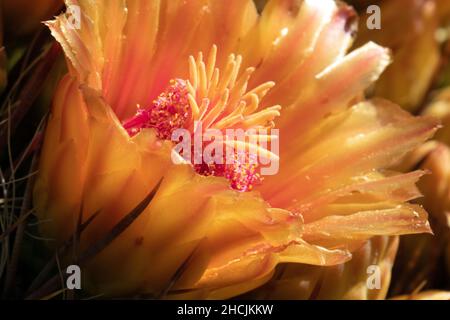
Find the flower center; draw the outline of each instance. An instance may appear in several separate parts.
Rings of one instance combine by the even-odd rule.
[[[135,135],[145,128],[154,128],[158,137],[163,140],[170,140],[172,135],[173,131],[179,128],[184,128],[185,124],[186,124],[191,110],[188,99],[188,92],[186,84],[186,81],[179,79],[170,81],[169,87],[155,99],[151,105],[145,109],[139,109],[134,117],[123,123],[124,127],[131,136]]]
[[[258,163],[255,159],[255,155],[269,159],[278,159],[278,157],[267,149],[267,143],[275,138],[269,132],[274,126],[274,119],[280,115],[281,106],[274,106],[259,110],[260,102],[275,83],[271,82],[266,82],[247,92],[248,82],[255,69],[251,67],[240,73],[242,57],[231,54],[228,58],[222,74],[216,65],[217,47],[213,46],[205,63],[201,51],[196,58],[189,56],[189,80],[177,79],[171,80],[169,86],[147,108],[138,110],[135,116],[123,123],[124,127],[132,137],[145,128],[154,128],[159,139],[170,140],[174,131],[181,128],[189,130],[193,136],[197,131],[200,123],[202,132],[210,129],[225,131],[230,129],[255,130],[249,137],[251,141],[230,142],[224,139],[224,144],[233,149],[232,159],[218,163],[203,161],[199,164],[193,162],[193,166],[197,173],[202,175],[223,177],[229,180],[232,188],[239,191],[250,191],[256,185],[262,182]]]

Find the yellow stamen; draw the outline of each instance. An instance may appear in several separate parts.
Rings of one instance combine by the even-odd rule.
[[[255,113],[259,108],[261,102],[269,90],[274,87],[275,82],[266,82],[247,92],[248,84],[255,68],[251,67],[242,72],[240,71],[242,63],[242,56],[238,55],[230,54],[225,65],[223,74],[216,65],[217,59],[217,46],[213,45],[210,51],[206,65],[201,51],[198,55],[196,59],[192,56],[189,57],[189,69],[190,78],[187,82],[188,91],[190,96],[189,99],[192,109],[192,121],[204,121],[203,125],[203,129],[213,128],[224,129],[228,126],[247,128],[269,128],[273,126],[273,120],[280,115],[280,107],[278,106],[267,108]]]

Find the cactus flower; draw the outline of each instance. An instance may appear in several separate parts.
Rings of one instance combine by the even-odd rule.
[[[83,221],[96,217],[81,235],[79,249],[84,250],[103,237],[162,181],[151,202],[131,225],[83,267],[84,285],[89,292],[108,296],[147,295],[170,298],[229,298],[249,291],[270,280],[277,265],[287,263],[300,265],[331,266],[345,263],[373,237],[430,232],[426,213],[420,206],[407,203],[420,195],[415,185],[422,175],[421,171],[403,174],[387,170],[407,152],[427,140],[436,130],[436,122],[430,117],[415,118],[385,100],[366,101],[362,92],[375,82],[390,62],[389,51],[373,43],[368,43],[348,54],[354,35],[355,13],[350,7],[332,0],[270,0],[260,15],[251,0],[115,0],[107,1],[67,0],[66,5],[79,5],[81,14],[80,29],[72,28],[64,14],[47,23],[66,55],[69,72],[59,84],[48,121],[34,194],[34,202],[43,234],[61,245],[76,231],[80,214]],[[179,127],[201,136],[207,128],[219,130],[242,129],[268,130],[268,135],[257,133],[258,139],[272,141],[271,130],[279,129],[279,151],[275,152],[262,144],[244,143],[244,151],[253,149],[279,163],[278,174],[261,176],[262,169],[245,158],[226,165],[173,160],[174,143],[170,138]]]

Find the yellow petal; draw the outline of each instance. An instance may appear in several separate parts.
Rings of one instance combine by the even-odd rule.
[[[252,299],[299,300],[313,299],[326,300],[351,300],[384,299],[389,288],[392,267],[398,245],[398,237],[375,237],[366,243],[353,254],[352,260],[338,266],[330,267],[303,266],[293,265],[283,265],[278,267],[272,280],[260,288],[243,297]],[[376,266],[380,268],[380,288],[368,289],[368,279],[371,274],[367,272],[370,266]]]
[[[293,141],[285,141],[283,145],[289,147],[280,153],[280,172],[275,176],[266,178],[267,182],[261,186],[261,191],[272,205],[287,207],[307,199],[318,192],[329,192],[341,187],[355,182],[355,178],[363,176],[375,170],[387,169],[398,161],[407,152],[427,139],[435,132],[437,124],[433,118],[415,118],[389,103],[377,100],[372,102],[364,102],[335,116],[329,117],[313,130],[305,133],[306,137],[301,135]],[[298,188],[288,188],[289,185],[296,185]]]

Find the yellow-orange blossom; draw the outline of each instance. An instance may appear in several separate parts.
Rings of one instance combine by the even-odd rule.
[[[81,30],[69,28],[64,14],[48,24],[54,36],[64,49],[70,70],[59,86],[48,123],[34,198],[43,233],[61,243],[75,231],[81,209],[84,221],[97,211],[101,213],[82,234],[81,250],[103,237],[116,223],[136,206],[163,177],[163,182],[152,202],[132,225],[84,268],[88,291],[110,295],[145,294],[157,295],[170,287],[169,297],[226,298],[246,292],[269,280],[277,264],[286,262],[326,266],[339,264],[351,259],[351,253],[373,236],[429,232],[427,216],[422,207],[405,203],[419,196],[415,184],[423,172],[400,174],[386,170],[404,154],[431,136],[436,128],[436,122],[428,117],[415,118],[386,101],[363,101],[363,91],[375,81],[390,61],[388,51],[371,43],[346,55],[353,38],[355,14],[351,8],[330,0],[271,0],[259,17],[252,0],[141,0],[81,1],[67,0],[67,4],[80,5],[82,14]],[[221,119],[233,112],[242,116],[233,126],[274,126],[280,129],[280,173],[267,178],[251,192],[234,191],[225,178],[199,175],[190,164],[174,165],[171,160],[172,142],[159,139],[157,130],[146,128],[131,136],[123,126],[124,121],[135,115],[139,106],[146,108],[165,91],[173,79],[193,80],[192,69],[200,61],[189,57],[217,49],[215,65],[222,76],[232,59],[247,88],[233,89],[238,82],[226,82],[228,99],[215,95],[204,108],[211,110],[223,101]],[[189,108],[200,110],[214,73],[206,72],[210,81],[190,89]],[[189,261],[175,283],[170,282],[188,257]],[[264,89],[255,96],[247,93],[262,85]],[[251,117],[261,111],[263,122]]]

